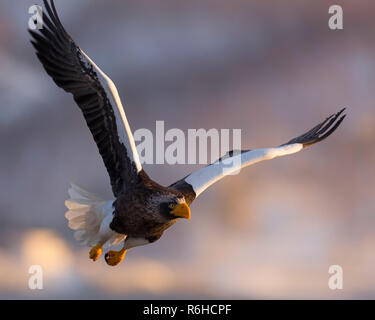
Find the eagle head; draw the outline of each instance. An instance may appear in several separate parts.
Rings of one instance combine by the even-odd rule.
[[[161,213],[169,219],[184,218],[189,220],[191,215],[190,209],[188,205],[186,203],[184,198],[182,197],[178,197],[174,196],[172,197],[164,198],[162,202],[160,203],[160,207],[159,209]]]

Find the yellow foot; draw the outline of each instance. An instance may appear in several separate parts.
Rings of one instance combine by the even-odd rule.
[[[93,260],[94,261],[96,261],[98,259],[101,254],[103,250],[102,249],[102,244],[98,244],[91,248],[91,249],[89,253],[89,258]]]
[[[112,250],[107,253],[106,252],[105,259],[108,265],[113,266],[115,266],[119,264],[124,258],[127,250],[123,249],[119,251],[114,251]]]

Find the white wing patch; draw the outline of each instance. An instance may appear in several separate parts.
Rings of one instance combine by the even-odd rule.
[[[131,129],[125,114],[123,106],[117,89],[115,85],[111,79],[92,61],[88,55],[87,55],[80,49],[81,52],[85,57],[94,67],[98,72],[101,77],[105,80],[104,82],[109,90],[110,94],[108,97],[111,101],[115,115],[117,130],[120,142],[123,143],[127,150],[129,158],[135,163],[138,172],[142,170],[142,165],[141,165]]]
[[[291,154],[298,152],[303,149],[303,144],[296,143],[294,144],[286,145],[272,148],[268,148],[252,150],[241,154],[236,155],[230,158],[232,164],[229,166],[227,161],[218,161],[206,167],[199,169],[188,176],[185,181],[190,184],[196,193],[196,197],[211,185],[227,175],[230,175],[239,170],[245,167],[264,160],[269,160],[274,158]]]

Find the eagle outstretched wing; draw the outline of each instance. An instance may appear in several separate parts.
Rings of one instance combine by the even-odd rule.
[[[345,108],[337,113],[332,115],[309,131],[293,139],[288,142],[277,147],[251,150],[236,150],[228,152],[224,157],[222,157],[215,162],[192,173],[186,177],[169,186],[178,190],[183,193],[189,204],[207,188],[227,175],[232,174],[245,167],[264,160],[269,160],[278,157],[295,153],[303,149],[321,141],[326,138],[334,132],[342,122],[346,115],[342,115]]]
[[[117,89],[111,80],[79,47],[65,30],[57,14],[53,0],[49,2],[44,0],[44,5],[48,14],[43,15],[43,28],[38,31],[29,30],[33,38],[32,43],[36,50],[36,54],[47,72],[58,86],[73,95],[75,101],[81,110],[96,143],[110,177],[113,192],[115,196],[122,192],[126,187],[136,181],[138,173],[142,170],[133,136],[124,111]]]

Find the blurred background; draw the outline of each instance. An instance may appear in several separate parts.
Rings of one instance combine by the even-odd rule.
[[[112,196],[106,171],[81,114],[70,95],[55,86],[36,58],[27,33],[28,9],[36,0],[1,0],[0,5],[0,226],[0,298],[50,299],[216,298],[293,298],[306,299],[375,298],[375,171],[375,89],[375,2],[368,0],[357,1],[235,0],[128,0],[124,1],[84,0],[56,1],[57,9],[66,28],[81,47],[115,82],[123,100],[132,130],[147,128],[155,132],[155,120],[164,120],[166,129],[211,128],[242,128],[242,146],[251,149],[278,145],[305,131],[346,105],[348,116],[336,133],[324,142],[298,154],[255,165],[244,170],[239,175],[226,178],[203,193],[192,206],[192,220],[178,222],[158,241],[151,245],[130,250],[122,264],[116,268],[108,267],[103,258],[93,264],[88,258],[89,249],[78,245],[66,224],[64,203],[70,182],[108,198]],[[199,167],[199,165],[144,165],[152,178],[167,186]],[[328,29],[328,9],[331,4],[340,4],[344,11],[344,31]],[[329,265],[341,265],[344,272],[344,289],[333,291],[328,288]],[[44,272],[44,290],[28,289],[29,265],[42,265]]]

